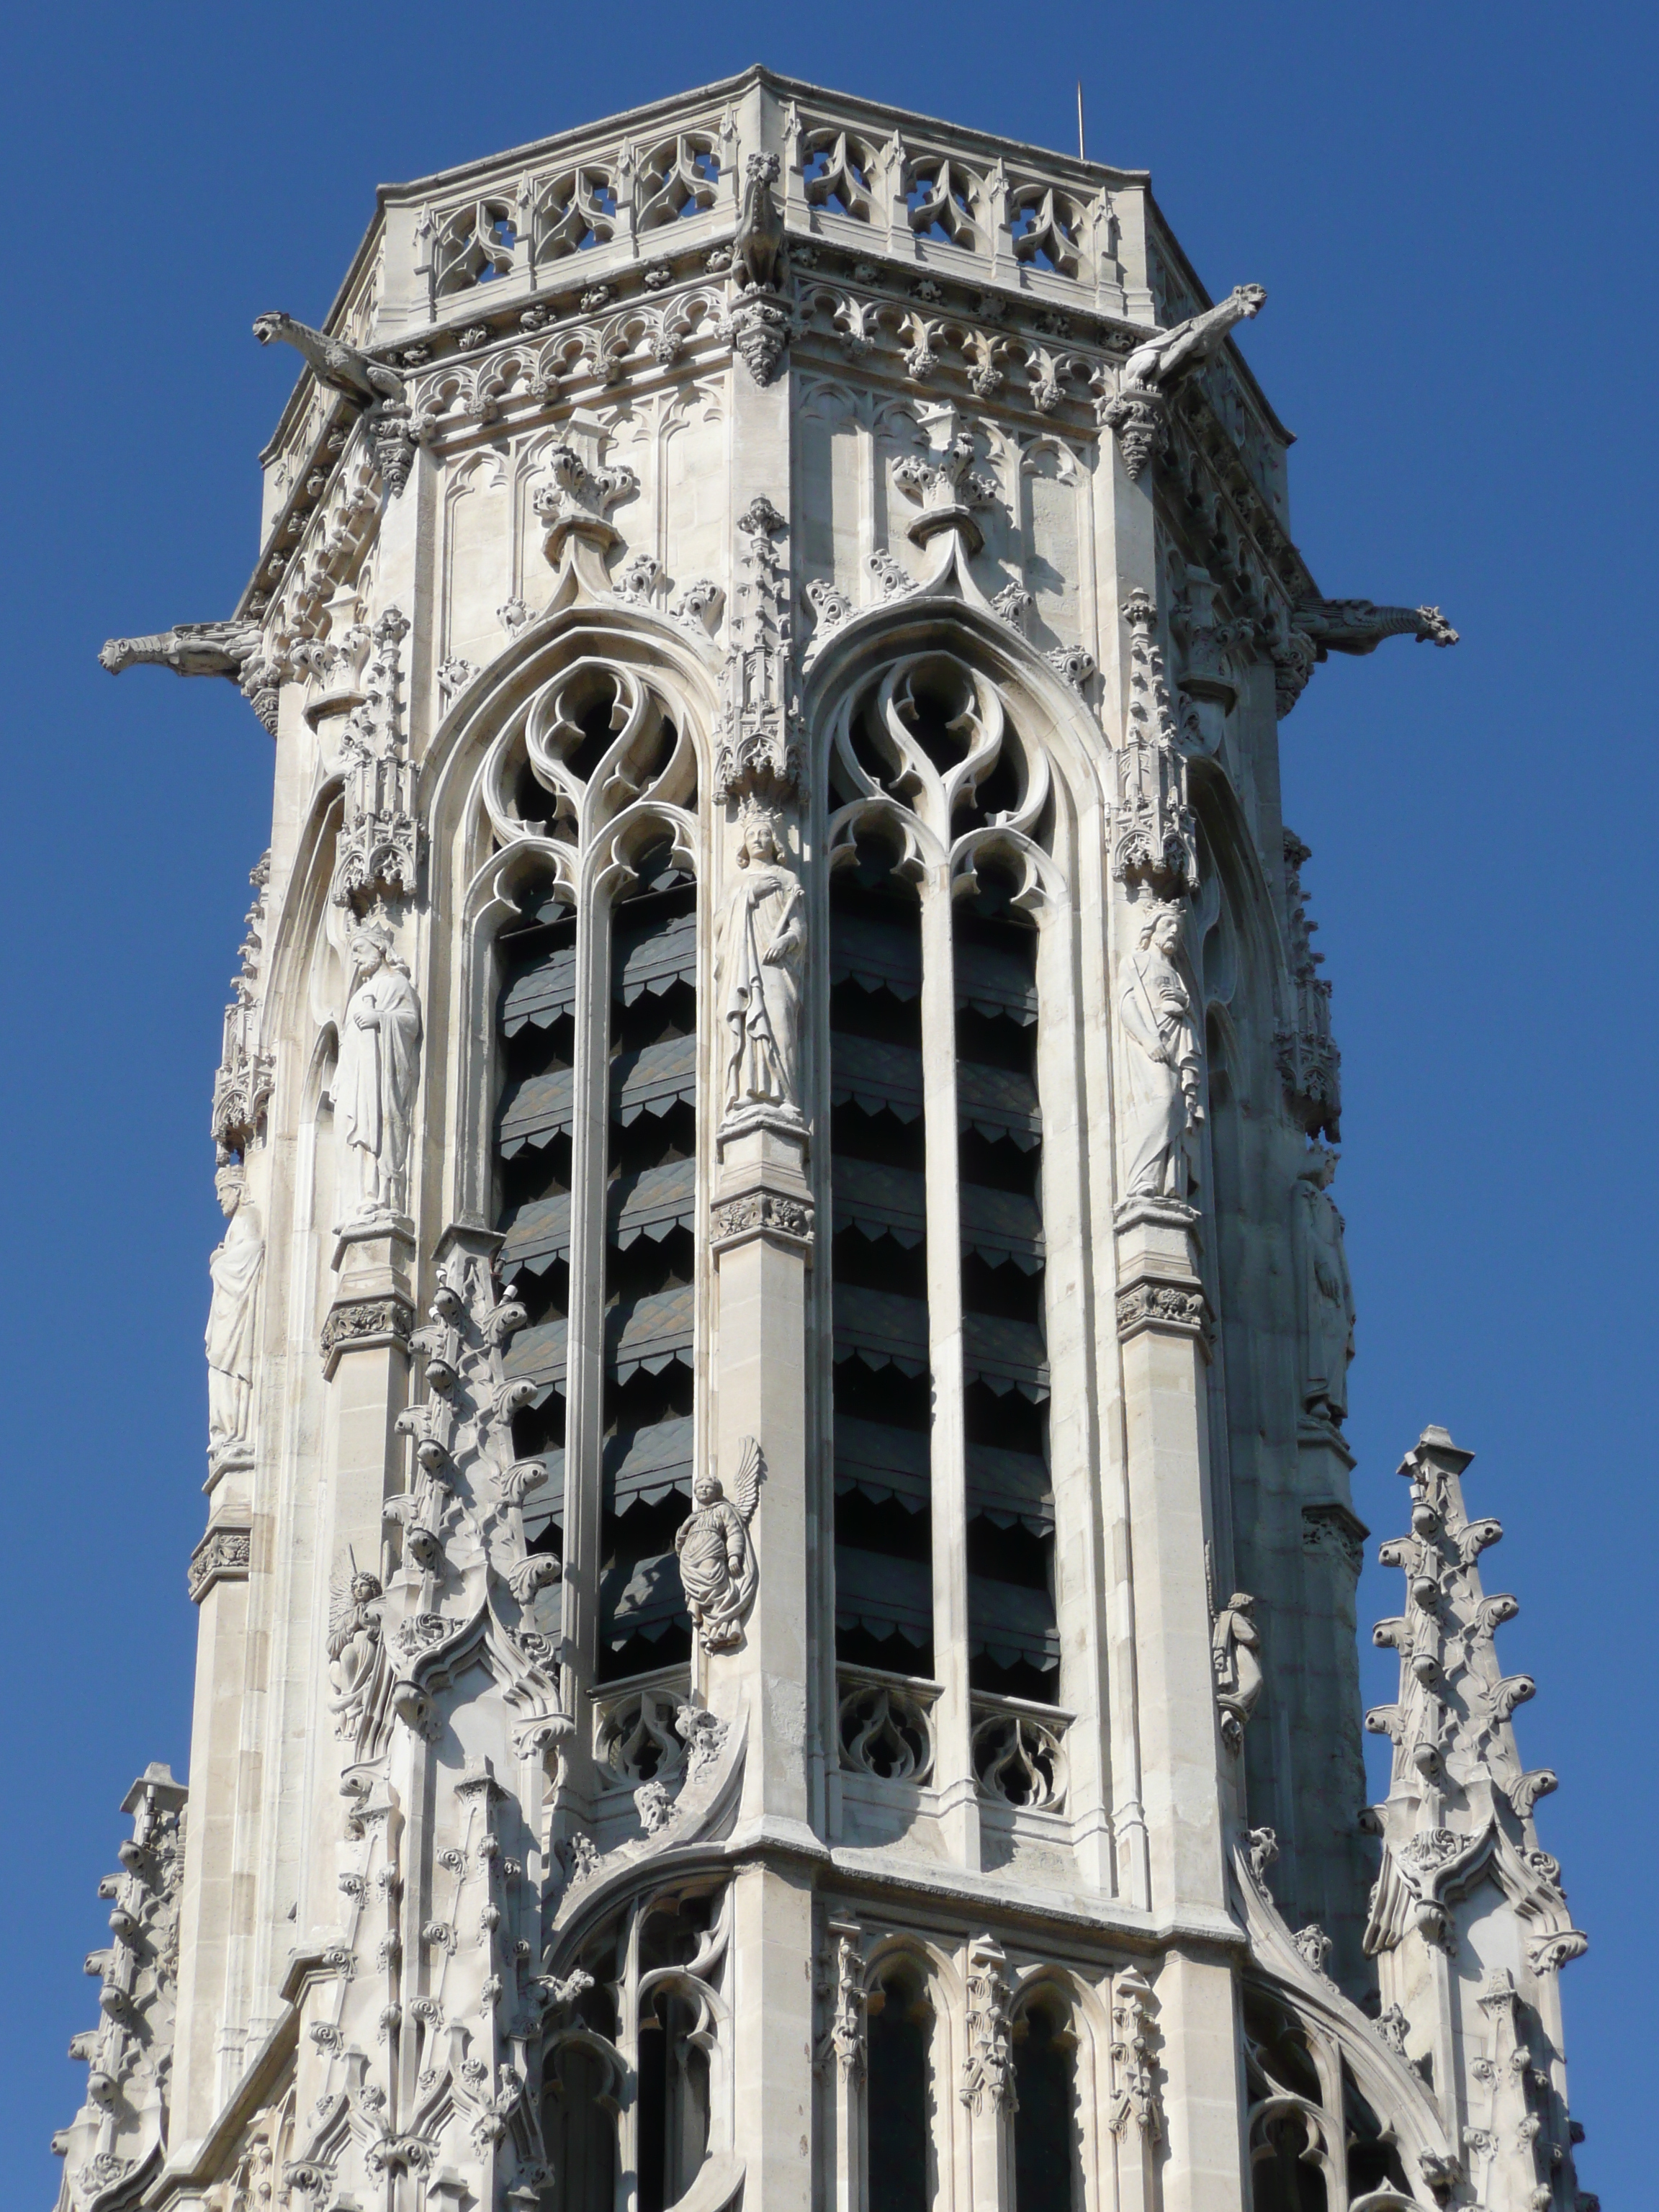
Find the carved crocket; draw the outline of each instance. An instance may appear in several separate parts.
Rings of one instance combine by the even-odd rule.
[[[313,329],[282,313],[271,312],[257,317],[252,329],[261,345],[279,340],[300,350],[321,383],[365,409],[387,401],[402,402],[405,396],[404,382],[397,372],[333,337]]]

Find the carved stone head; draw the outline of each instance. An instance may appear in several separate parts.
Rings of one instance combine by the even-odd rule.
[[[216,1192],[223,1213],[228,1220],[234,1217],[245,1194],[245,1171],[241,1163],[234,1161],[217,1170],[215,1178]]]
[[[1182,901],[1154,901],[1143,911],[1137,942],[1140,950],[1154,947],[1172,962],[1180,952],[1186,909]]]

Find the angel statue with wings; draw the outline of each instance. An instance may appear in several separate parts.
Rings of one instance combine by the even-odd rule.
[[[384,1593],[380,1577],[359,1568],[349,1551],[349,1572],[337,1571],[331,1583],[329,1621],[326,1644],[331,1683],[337,1694],[331,1707],[337,1716],[336,1734],[347,1738],[353,1733],[379,1653],[383,1631]]]
[[[714,1653],[735,1649],[741,1641],[742,1625],[753,1602],[759,1568],[749,1532],[765,1469],[758,1443],[750,1437],[744,1440],[732,1499],[727,1499],[719,1476],[706,1469],[694,1480],[693,1509],[675,1534],[683,1587],[694,1626],[705,1650]]]

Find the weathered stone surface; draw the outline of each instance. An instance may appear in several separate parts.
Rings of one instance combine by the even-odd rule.
[[[264,2205],[863,2212],[872,2172],[925,2140],[933,2201],[1009,2212],[1043,2125],[1078,2205],[1231,2212],[1272,2172],[1325,2172],[1332,2203],[1572,2204],[1555,1972],[1577,1948],[1507,1719],[1529,1686],[1481,1657],[1507,1601],[1481,1595],[1448,1439],[1413,1455],[1410,1588],[1390,1799],[1363,1835],[1346,1382],[1355,1316],[1334,1200],[1338,1060],[1294,842],[1277,816],[1277,721],[1322,659],[1399,632],[1450,641],[1438,615],[1325,599],[1288,536],[1285,434],[1227,334],[1264,296],[1195,297],[1145,180],[752,72],[381,198],[369,245],[326,332],[261,318],[306,363],[266,456],[262,545],[233,618],[111,645],[105,659],[234,677],[276,736],[275,808],[212,1107],[228,1233],[212,1263],[210,1517],[189,1574],[201,1626],[190,1794],[151,1769],[115,1890],[88,2101],[65,2136],[65,2207]],[[1447,2032],[1448,1949],[1476,1923],[1505,1954]]]

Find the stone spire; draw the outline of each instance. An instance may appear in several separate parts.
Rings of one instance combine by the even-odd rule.
[[[1512,1595],[1485,1593],[1478,1560],[1503,1534],[1497,1520],[1468,1518],[1461,1479],[1474,1455],[1456,1447],[1445,1429],[1429,1426],[1398,1470],[1409,1484],[1411,1532],[1379,1547],[1382,1564],[1402,1569],[1407,1587],[1404,1614],[1377,1624],[1373,1640],[1400,1655],[1399,1699],[1367,1714],[1366,1727],[1391,1739],[1394,1761],[1388,1798],[1368,1816],[1382,1841],[1382,1868],[1371,1899],[1364,1948],[1379,1961],[1384,2033],[1429,2075],[1455,2139],[1464,2144],[1466,2179],[1488,2212],[1527,2212],[1574,2202],[1557,1973],[1588,1946],[1570,1920],[1558,1862],[1540,1845],[1534,1807],[1558,1782],[1552,1770],[1523,1768],[1510,1717],[1536,1690],[1530,1676],[1504,1674],[1495,1650],[1495,1631],[1519,1612]]]

